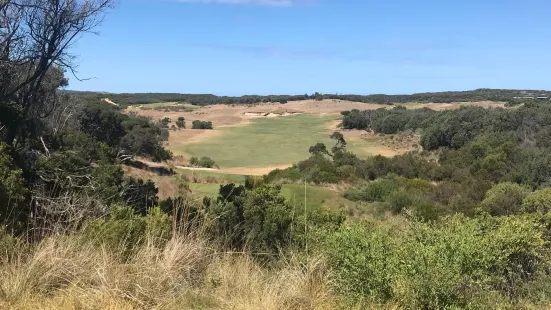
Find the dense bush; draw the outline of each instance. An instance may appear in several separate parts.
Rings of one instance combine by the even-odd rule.
[[[204,156],[200,158],[195,157],[191,157],[190,159],[190,163],[192,166],[208,168],[212,168],[215,167],[215,161],[208,157]]]
[[[508,182],[506,183],[499,183],[492,187],[486,194],[484,199],[481,204],[484,210],[495,216],[511,215],[520,213],[524,198],[530,193],[530,189],[528,187]]]
[[[22,174],[22,170],[17,168],[9,152],[9,150],[6,144],[0,141],[0,226],[10,222],[22,223],[26,218],[27,212],[22,207],[21,210],[19,204],[25,201],[27,192]]]
[[[253,187],[250,181],[247,188],[233,184],[221,185],[218,198],[215,202],[208,202],[206,210],[211,236],[229,248],[250,250],[254,253],[263,253],[271,255],[277,255],[281,254],[290,247],[302,248],[305,242],[304,209],[290,205],[280,193],[281,187],[271,185],[257,184]],[[309,229],[316,229],[320,227],[337,227],[343,222],[343,217],[333,212],[321,210],[317,210],[308,216]]]
[[[84,228],[84,234],[87,239],[102,245],[107,245],[112,249],[119,249],[123,251],[128,255],[135,249],[139,249],[139,245],[147,241],[154,242],[168,240],[171,236],[172,222],[168,215],[160,210],[160,208],[153,208],[148,211],[146,216],[142,216],[129,207],[119,206],[114,206],[106,219],[98,219],[91,222]],[[150,241],[145,239],[150,237]]]
[[[210,121],[206,121],[194,120],[192,123],[192,129],[213,129],[212,122]]]
[[[339,292],[345,293],[354,304],[361,302],[367,304],[393,302],[401,307],[421,309],[435,309],[473,306],[484,307],[483,302],[489,302],[486,307],[497,302],[513,302],[521,296],[522,286],[530,284],[537,272],[545,268],[543,260],[546,251],[542,228],[530,219],[523,217],[488,218],[468,219],[461,216],[447,218],[436,224],[410,223],[405,231],[393,231],[388,227],[363,223],[346,225],[336,233],[328,231],[324,248],[329,257],[330,265],[339,275],[336,285]]]
[[[176,122],[176,126],[179,128],[185,128],[185,118],[183,117],[178,117],[178,120]]]
[[[534,213],[536,212],[542,214],[546,214],[551,211],[551,188],[543,188],[545,189],[537,190],[528,194],[524,199],[522,203],[522,212]]]

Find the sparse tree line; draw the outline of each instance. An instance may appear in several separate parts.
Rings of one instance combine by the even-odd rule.
[[[90,92],[73,92],[75,96],[88,100],[99,100],[107,96],[116,103],[124,105],[137,105],[161,102],[183,102],[201,106],[217,104],[254,104],[270,102],[276,102],[284,104],[288,102],[311,99],[316,100],[328,99],[392,105],[411,102],[429,103],[427,102],[443,103],[486,101],[509,102],[513,103],[518,101],[515,97],[519,96],[520,91],[516,90],[488,89],[479,89],[471,91],[420,93],[408,95],[386,95],[382,94],[364,95],[342,94],[324,94],[316,92],[312,94],[296,95],[248,95],[239,97],[219,96],[206,94],[150,93],[120,94],[110,94]],[[535,93],[550,96],[551,92],[545,91],[528,91]]]

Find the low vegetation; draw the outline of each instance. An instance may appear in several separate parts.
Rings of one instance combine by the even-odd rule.
[[[192,123],[192,129],[213,129],[212,122],[210,121],[206,121],[194,120]]]
[[[291,101],[306,100],[321,100],[326,99],[385,104],[401,104],[413,102],[424,103],[432,102],[439,103],[489,101],[504,102],[508,101],[515,102],[519,100],[515,97],[522,96],[526,93],[533,93],[539,95],[551,96],[551,92],[545,91],[528,90],[523,92],[519,90],[499,89],[476,89],[478,90],[466,91],[434,92],[413,94],[409,95],[386,95],[382,94],[364,95],[342,94],[322,94],[317,92],[313,94],[295,95],[269,95],[265,96],[251,95],[238,97],[192,94],[158,93],[110,94],[108,94],[109,98],[115,102],[125,105],[145,105],[167,102],[184,102],[199,106],[218,104],[253,104],[271,102],[277,102],[283,104]],[[97,100],[105,97],[106,93],[82,92],[74,92],[73,94],[86,100]]]
[[[211,168],[215,167],[215,161],[210,158],[205,156],[200,158],[194,157],[190,158],[190,164],[193,166],[198,167]]]

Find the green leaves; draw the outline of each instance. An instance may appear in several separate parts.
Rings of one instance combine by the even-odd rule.
[[[330,265],[339,277],[335,284],[338,292],[343,293],[355,303],[362,301],[397,304],[402,307],[417,309],[433,309],[472,306],[475,300],[497,292],[504,299],[518,297],[522,286],[531,282],[538,271],[544,268],[543,258],[546,250],[542,227],[526,216],[494,218],[488,217],[469,219],[462,216],[452,216],[434,224],[410,222],[399,230],[394,230],[388,225],[374,225],[366,222],[356,223],[349,223],[336,232],[327,232],[323,249],[328,256]]]

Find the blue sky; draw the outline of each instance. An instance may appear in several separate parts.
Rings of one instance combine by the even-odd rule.
[[[551,0],[288,0],[119,0],[117,8],[109,14],[98,29],[99,35],[87,35],[75,44],[72,52],[78,56],[78,78],[92,78],[81,82],[70,76],[70,89],[118,92],[156,92],[211,93],[221,95],[266,94],[341,93],[365,94],[380,93],[391,94],[485,88],[551,89]]]

